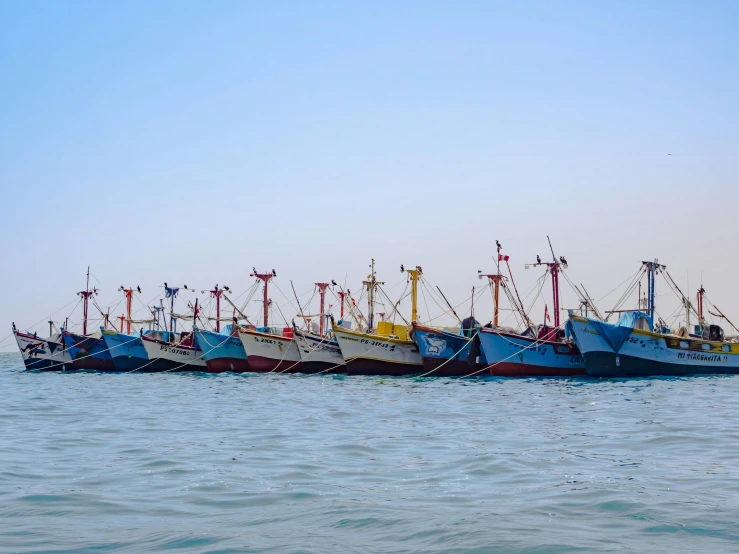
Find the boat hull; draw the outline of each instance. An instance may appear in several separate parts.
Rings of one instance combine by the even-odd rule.
[[[62,339],[71,356],[73,369],[78,370],[111,371],[115,371],[111,356],[102,338],[94,335],[79,335],[65,331],[62,335]]]
[[[58,371],[73,370],[71,353],[64,346],[59,335],[44,339],[28,334],[15,331],[15,337],[26,369],[31,370]]]
[[[411,331],[411,335],[419,350],[422,359],[423,371],[430,376],[449,377],[461,377],[473,375],[485,369],[487,365],[484,361],[484,355],[482,361],[478,360],[474,361],[469,360],[472,341],[466,337],[441,330],[422,326],[414,325]]]
[[[206,370],[213,373],[228,372],[245,372],[252,371],[239,336],[227,335],[204,330],[196,329],[194,333],[197,347],[202,351],[202,356],[206,363]]]
[[[346,371],[346,365],[337,341],[306,333],[299,330],[295,330],[294,338],[301,358],[304,373],[342,373]]]
[[[140,336],[130,335],[117,332],[113,330],[102,330],[102,338],[109,351],[115,371],[123,372],[130,371],[145,371],[150,372],[154,370]]]
[[[303,371],[303,366],[296,342],[291,338],[240,328],[239,333],[252,372],[298,373]]]
[[[662,376],[683,376],[705,374],[739,374],[739,345],[713,342],[697,339],[687,339],[669,335],[663,335],[640,329],[618,327],[614,325],[573,315],[568,323],[575,339],[584,356],[588,374],[593,377],[632,378]]]
[[[480,344],[490,368],[490,374],[494,376],[519,378],[532,377],[565,377],[582,376],[586,374],[585,364],[582,356],[573,344],[555,341],[545,341],[519,335],[492,330],[482,329],[479,334]]]
[[[413,375],[423,372],[422,359],[417,346],[413,341],[407,341],[346,330],[334,325],[334,334],[340,347],[342,355],[346,363],[347,373],[352,375],[397,376]]]
[[[144,334],[142,341],[151,362],[152,371],[206,371],[207,367],[201,351],[194,348],[175,345],[149,338]]]

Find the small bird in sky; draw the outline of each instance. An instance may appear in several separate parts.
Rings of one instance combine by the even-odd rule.
[[[541,263],[541,259],[539,255],[536,256],[537,259],[537,263]]]
[[[141,289],[140,286],[137,286],[138,293],[141,293]]]
[[[332,280],[332,285],[335,286],[338,284],[334,281],[336,280]]]
[[[672,154],[670,153],[667,154],[668,156],[672,156]]]

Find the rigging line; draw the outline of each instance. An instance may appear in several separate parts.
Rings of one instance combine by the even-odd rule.
[[[544,280],[542,280],[538,291],[536,295],[531,302],[528,309],[528,313],[533,311],[533,307],[535,303],[541,295],[542,292],[545,285],[546,284]],[[544,321],[543,324],[546,325],[546,321]],[[547,274],[545,271],[545,275]]]
[[[466,305],[472,298],[472,294],[464,300],[453,307],[455,311],[461,307]],[[475,293],[475,299],[478,295],[482,295],[485,291],[490,285],[488,284],[478,290]],[[448,314],[450,312],[446,312],[428,320],[427,324]]]
[[[739,332],[739,329],[733,324],[731,320],[729,320],[717,306],[709,299],[707,297],[704,292],[704,298],[709,300],[708,301],[719,314],[720,317],[724,319],[733,327],[735,331]],[[715,314],[710,314],[713,315]]]
[[[627,301],[629,297],[640,282],[644,269],[640,268],[633,276],[632,281],[619,299],[616,303],[611,313],[607,314],[605,322],[614,312],[619,310],[622,305]]]
[[[421,285],[420,289],[421,293],[424,303],[424,305],[426,309],[426,316],[428,319],[431,315],[431,313],[428,307],[426,296],[424,290],[426,287]]]
[[[430,296],[432,299],[442,311],[447,312],[448,310],[442,305],[438,302],[437,298],[438,294],[433,287],[432,288],[429,282],[425,279],[423,275],[420,276],[422,286],[428,289]],[[427,315],[429,318],[432,314],[428,311]]]
[[[618,285],[595,302],[598,304],[601,303],[605,298],[623,286],[627,282],[636,277],[642,272],[643,268],[641,266],[636,272],[628,277],[623,282]]]
[[[672,286],[674,291],[678,293],[681,298],[683,304],[683,308],[687,304],[689,310],[692,310],[692,313],[697,317],[699,317],[697,310],[694,307],[691,301],[684,295],[679,287],[666,269],[665,268],[664,273],[666,277],[665,281],[669,283],[667,284]]]
[[[400,298],[397,302],[398,303],[393,303],[393,305],[392,309],[388,315],[387,314],[388,318],[391,314],[393,317],[393,325],[395,321],[395,317],[398,311],[400,303],[409,295],[407,294],[406,294],[408,286],[408,282],[406,282],[406,286]]]
[[[586,292],[580,290],[571,280],[565,271],[562,269],[560,272],[573,290],[575,291],[581,303],[585,303],[586,306],[590,306],[597,318],[602,320],[602,317],[599,312],[597,308],[592,303],[591,299],[588,297]]]
[[[65,305],[58,309],[49,316],[50,318],[57,313],[66,308],[70,305],[75,302],[80,302],[81,298],[76,295],[75,294],[75,298]],[[31,328],[36,326],[46,321],[46,317],[43,319],[32,325],[27,327],[18,327],[18,329],[26,329],[27,332]],[[14,336],[12,332],[0,341],[0,345],[4,344],[8,339]]]
[[[290,299],[283,293],[277,284],[278,283],[273,282],[273,284],[283,296],[287,301],[289,305],[294,309],[292,310],[296,312],[298,311],[292,303]],[[281,311],[280,309],[280,313],[282,313]],[[278,308],[279,310],[279,305]]]
[[[389,298],[383,289],[383,288],[378,285],[377,288],[385,297],[389,303],[390,302],[393,306],[393,302]],[[410,327],[410,324],[397,309],[398,308],[395,308],[394,312],[398,314],[397,315],[401,317],[406,325],[406,326]]]

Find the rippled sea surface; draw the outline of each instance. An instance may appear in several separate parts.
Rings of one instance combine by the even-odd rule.
[[[45,373],[23,371],[19,355],[0,353],[0,552],[406,552],[739,551],[739,378],[711,377],[618,381],[481,379],[473,380],[260,375]]]

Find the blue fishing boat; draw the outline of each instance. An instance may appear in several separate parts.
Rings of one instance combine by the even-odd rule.
[[[225,333],[215,332],[202,329],[194,328],[195,339],[197,347],[202,351],[202,356],[205,361],[208,372],[224,372],[228,371],[239,372],[246,372],[251,371],[242,342],[235,327],[229,324],[224,329]]]
[[[81,335],[64,330],[62,330],[61,338],[64,346],[69,352],[73,369],[78,370],[88,370],[115,371],[110,352],[102,339],[102,335],[99,331],[88,335],[84,334]]]
[[[132,319],[132,305],[134,290],[141,292],[140,287],[134,288],[119,287],[119,291],[123,292],[126,303],[126,316],[120,316],[120,330],[100,328],[101,336],[111,358],[115,371],[151,370],[147,352],[139,335],[131,333]],[[126,326],[126,333],[123,333],[124,321]]]
[[[149,358],[140,336],[121,333],[115,330],[105,330],[101,327],[101,337],[110,355],[115,371],[152,370],[149,365]]]
[[[460,327],[460,331],[456,333],[448,330],[433,328],[414,323],[410,333],[420,352],[424,371],[431,376],[467,376],[487,366],[487,362],[482,352],[470,358],[472,342],[469,328],[465,328],[464,324]]]
[[[553,295],[553,304],[554,328],[547,325],[536,326],[527,315],[515,285],[508,261],[509,257],[500,253],[500,244],[498,248],[498,260],[506,262],[510,278],[514,288],[512,294],[499,272],[496,284],[496,312],[497,310],[497,285],[503,286],[510,301],[527,326],[523,334],[509,329],[504,329],[497,326],[482,328],[476,338],[489,364],[491,375],[505,377],[565,377],[585,374],[585,365],[578,349],[566,335],[560,325],[560,310],[559,273],[568,266],[564,256],[556,257],[550,242],[552,262],[543,262],[538,254],[536,263],[527,265],[544,267],[551,276]],[[545,308],[545,321],[549,319],[547,306]]]
[[[739,343],[727,341],[719,325],[707,325],[703,317],[703,286],[698,291],[698,324],[692,334],[689,330],[690,315],[694,308],[691,302],[684,296],[663,266],[656,261],[642,261],[648,280],[647,305],[646,311],[635,310],[622,312],[618,321],[613,323],[571,314],[567,324],[570,332],[583,355],[588,375],[596,377],[626,378],[660,376],[681,376],[697,374],[739,374]],[[686,326],[674,331],[662,323],[655,325],[655,276],[657,272],[664,274],[672,289],[679,294],[686,310]],[[715,314],[731,323],[714,304]]]

